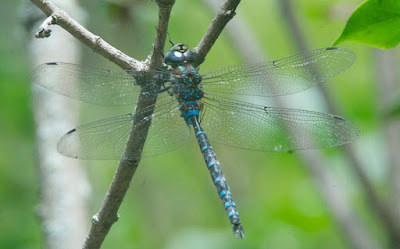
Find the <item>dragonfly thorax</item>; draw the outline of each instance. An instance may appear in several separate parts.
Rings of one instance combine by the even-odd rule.
[[[193,63],[196,61],[196,57],[193,51],[189,50],[187,46],[186,45],[182,43],[178,43],[171,47],[171,48],[165,55],[164,59],[164,63],[173,67],[175,67],[178,65],[182,65],[186,63],[188,64]]]
[[[204,94],[201,88],[201,76],[193,66],[189,65],[182,65],[184,66],[179,66],[174,69],[174,74],[177,81],[177,87],[176,91],[178,95],[179,99],[186,101],[193,100],[198,100],[202,98]]]
[[[176,93],[181,106],[180,108],[181,112],[181,116],[190,124],[190,117],[194,116],[199,116],[199,105],[198,101],[203,97],[204,93],[201,88],[201,75],[197,71],[192,65],[184,64],[186,65],[177,66],[173,71],[176,80],[175,83],[175,93]]]

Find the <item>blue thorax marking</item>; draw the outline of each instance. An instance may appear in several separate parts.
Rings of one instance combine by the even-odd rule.
[[[178,66],[178,68],[183,74],[187,74],[188,72],[188,71],[185,67],[181,66]],[[188,77],[185,75],[184,75],[184,76]]]

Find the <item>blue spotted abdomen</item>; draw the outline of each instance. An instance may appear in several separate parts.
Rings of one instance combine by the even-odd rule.
[[[189,120],[193,126],[196,134],[196,137],[205,161],[210,174],[222,202],[230,220],[235,236],[239,238],[243,238],[244,234],[243,230],[235,202],[233,200],[231,192],[227,183],[224,175],[221,169],[220,164],[209,142],[205,132],[201,127],[197,120],[197,116],[192,116]]]
[[[177,95],[180,106],[181,116],[184,118],[188,125],[192,125],[195,131],[196,137],[212,179],[217,189],[219,196],[222,201],[231,223],[235,236],[239,238],[243,238],[244,234],[242,226],[239,218],[239,214],[237,210],[224,175],[221,169],[220,164],[211,146],[205,133],[201,127],[199,121],[200,112],[202,107],[200,101],[204,94],[201,88],[201,76],[194,67],[188,64],[184,64],[176,67],[174,70],[174,74],[177,81],[175,92]]]

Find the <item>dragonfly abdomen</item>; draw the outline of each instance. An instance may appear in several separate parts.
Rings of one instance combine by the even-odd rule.
[[[235,202],[233,200],[231,192],[227,183],[224,175],[221,169],[220,164],[212,147],[210,144],[205,132],[201,127],[197,120],[198,116],[194,115],[190,119],[195,131],[197,140],[203,155],[204,159],[220,198],[222,202],[227,213],[233,228],[234,234],[237,238],[244,238],[244,233],[236,206]]]

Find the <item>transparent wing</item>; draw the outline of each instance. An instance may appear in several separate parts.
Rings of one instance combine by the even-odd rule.
[[[142,84],[146,85],[148,90],[145,94],[157,94],[159,91],[159,84],[155,84],[160,81],[164,81],[170,79],[171,75],[167,72],[153,71],[116,71],[106,70],[75,64],[54,62],[40,65],[33,69],[32,76],[34,82],[60,94],[87,102],[102,105],[115,105],[136,104],[141,89],[138,84]],[[60,84],[61,80],[67,84]]]
[[[166,109],[164,109],[162,115],[156,115],[153,120],[150,127],[149,134],[146,141],[143,152],[143,157],[150,157],[162,154],[166,152],[174,150],[186,143],[190,135],[190,129],[183,118],[181,116],[178,103],[175,97],[170,97],[163,100],[166,101],[170,98],[172,104]]]
[[[133,125],[134,113],[100,120],[80,126],[70,131],[62,137],[58,144],[57,150],[65,156],[83,159],[120,159]],[[134,129],[140,129],[142,125],[151,120],[151,124],[143,152],[142,156],[147,157],[154,156],[177,148],[185,143],[189,135],[189,130],[184,120],[181,118],[177,101],[172,97],[168,96],[157,100],[154,114],[146,117],[137,123]]]
[[[359,135],[359,131],[353,124],[338,116],[334,115],[296,109],[276,108],[254,105],[249,103],[236,101],[222,101],[207,97],[203,97],[204,106],[201,121],[201,125],[206,132],[211,141],[235,147],[253,150],[266,151],[287,151],[303,149],[322,148],[336,146],[352,142],[357,139]]]
[[[261,96],[272,96],[287,95],[299,92],[305,90],[339,74],[345,70],[354,63],[356,56],[353,52],[344,48],[330,47],[311,51],[275,61],[250,65],[243,65],[224,67],[210,72],[203,75],[202,82],[203,88],[205,92],[209,92],[214,94],[219,93]]]

